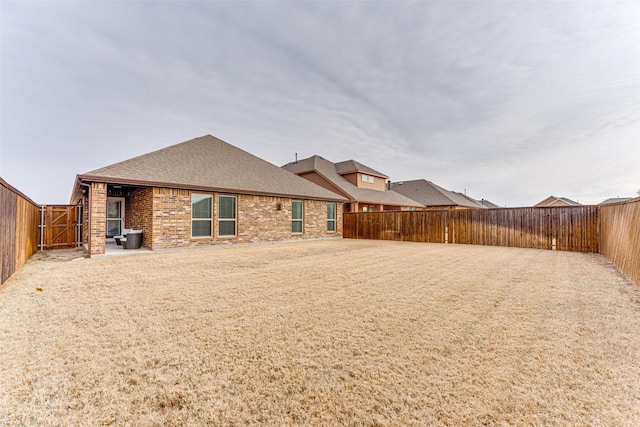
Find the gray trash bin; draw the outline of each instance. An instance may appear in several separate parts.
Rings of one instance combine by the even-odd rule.
[[[138,249],[141,247],[143,234],[142,230],[132,230],[127,234],[125,239],[121,239],[121,242],[124,249]]]

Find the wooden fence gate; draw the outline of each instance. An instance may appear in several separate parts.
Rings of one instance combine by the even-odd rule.
[[[41,207],[40,242],[40,250],[68,248],[75,247],[80,245],[80,238],[79,207],[74,205],[47,205]]]

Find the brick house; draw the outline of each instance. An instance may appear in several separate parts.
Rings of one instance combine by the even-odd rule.
[[[411,210],[424,207],[415,201],[397,192],[389,190],[386,182],[387,176],[371,168],[353,160],[334,163],[319,156],[315,155],[309,158],[286,164],[282,167],[310,181],[345,197],[349,202],[345,205],[344,212],[387,211]]]
[[[76,176],[71,203],[83,205],[83,242],[88,255],[105,253],[106,243],[125,228],[143,230],[143,246],[151,250],[203,246],[230,243],[262,242],[317,238],[340,237],[342,233],[342,205],[346,200],[335,193],[312,183],[210,135],[207,135]]]

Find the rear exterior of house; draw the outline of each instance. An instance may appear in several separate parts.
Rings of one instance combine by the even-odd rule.
[[[83,242],[89,255],[101,254],[105,252],[107,242],[127,229],[137,229],[143,232],[142,246],[153,250],[205,246],[232,243],[267,242],[316,238],[342,237],[342,206],[344,198],[214,137],[208,135],[77,176],[71,202],[85,206]]]

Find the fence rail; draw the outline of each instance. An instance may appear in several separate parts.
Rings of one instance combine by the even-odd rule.
[[[40,223],[40,209],[38,205],[27,197],[0,178],[0,283],[4,283],[14,272],[22,266],[31,255],[37,251],[39,242],[38,227]]]
[[[601,253],[610,260],[629,278],[640,287],[640,197],[633,200],[618,204],[601,206],[600,212],[601,222]]]
[[[559,250],[583,252],[599,252],[599,215],[598,206],[581,206],[557,208],[513,208],[482,210],[451,210],[349,213],[344,215],[343,234],[345,238],[392,240],[422,242],[471,244]]]

